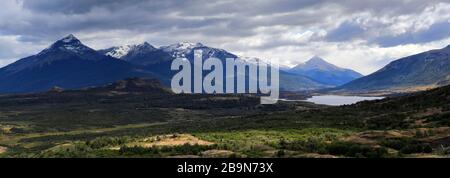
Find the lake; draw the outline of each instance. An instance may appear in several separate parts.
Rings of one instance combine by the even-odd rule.
[[[318,96],[314,96],[306,100],[307,101],[312,102],[316,104],[320,104],[336,106],[352,104],[362,101],[369,100],[373,100],[382,99],[385,97],[374,97],[354,96],[348,96],[330,95],[322,95]]]

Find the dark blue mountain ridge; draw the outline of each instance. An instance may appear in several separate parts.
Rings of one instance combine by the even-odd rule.
[[[116,81],[122,79],[132,77],[146,77],[151,78],[155,76],[152,72],[146,71],[125,61],[118,60],[114,58],[104,55],[84,45],[74,35],[70,35],[60,40],[59,40],[46,49],[35,55],[21,59],[7,66],[0,69],[0,93],[17,93],[45,91],[55,86],[61,87],[65,89],[73,89],[91,86],[97,86]]]
[[[450,45],[444,48],[433,50],[405,57],[391,62],[381,69],[367,76],[355,80],[332,90],[335,92],[360,93],[377,92],[391,93],[408,92],[424,90],[450,84]]]
[[[323,84],[334,86],[339,86],[361,77],[364,75],[352,70],[339,67],[332,64],[317,56],[315,56],[303,64],[300,64],[288,70],[289,72],[309,77],[310,78]]]
[[[185,57],[193,61],[193,54],[195,49],[201,49],[204,54],[204,58],[215,57],[224,60],[227,58],[235,58],[238,56],[221,49],[208,47],[200,43],[180,43],[158,48],[154,47],[148,43],[136,45],[130,45],[126,47],[115,47],[104,50],[97,51],[85,45],[73,35],[68,35],[37,54],[19,60],[0,69],[0,93],[21,93],[47,91],[56,86],[66,89],[75,89],[103,85],[126,78],[137,77],[152,78],[157,79],[166,86],[170,86],[170,79],[176,71],[170,71],[170,65],[172,60],[177,57]],[[324,88],[328,86],[315,81],[308,77],[281,71],[280,74],[280,88],[284,90],[307,90]]]

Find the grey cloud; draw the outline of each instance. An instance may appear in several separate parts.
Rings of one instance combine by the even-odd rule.
[[[16,14],[21,17],[15,25],[13,21],[7,24],[0,22],[0,31],[6,34],[28,36],[23,38],[36,40],[39,38],[46,39],[70,33],[105,30],[127,30],[141,33],[146,32],[172,31],[178,33],[196,31],[207,36],[214,36],[218,34],[233,37],[243,37],[255,35],[254,30],[259,27],[268,27],[279,25],[298,27],[308,27],[324,23],[330,23],[329,18],[343,18],[347,15],[362,11],[381,12],[388,12],[392,14],[411,13],[435,1],[410,0],[406,1],[371,0],[362,2],[358,0],[333,1],[315,0],[282,0],[278,1],[266,0],[255,1],[249,0],[214,1],[204,0],[187,0],[179,1],[157,0],[41,0],[23,0],[23,9],[30,11],[31,15]],[[351,38],[350,34],[341,36],[337,28],[329,37],[335,41],[344,41]],[[355,33],[359,32],[357,28],[352,26],[341,26]]]
[[[113,11],[133,5],[140,5],[138,4],[144,1],[140,0],[82,0],[38,0],[40,1],[32,0],[23,0],[23,8],[31,10],[36,12],[51,13],[76,14],[81,14],[86,13],[91,11],[97,7],[105,8]],[[156,5],[158,2],[153,1]],[[151,10],[156,10],[154,9],[148,9]],[[160,2],[164,1],[159,1]]]
[[[342,6],[346,11],[353,12],[369,12],[380,15],[387,15],[395,17],[396,16],[408,14],[413,14],[417,13],[421,11],[425,8],[431,5],[441,2],[447,2],[440,0],[344,0],[340,1],[334,1]]]
[[[327,34],[326,39],[329,41],[337,42],[350,40],[361,36],[365,31],[360,25],[353,23],[349,22],[345,22],[341,24],[337,28],[332,30]]]
[[[425,43],[443,39],[448,38],[450,37],[450,22],[446,21],[447,22],[441,22],[432,24],[429,28],[418,32],[409,32],[394,36],[384,36],[377,38],[371,42],[376,43],[383,47],[388,47],[406,44]]]
[[[423,11],[425,7],[441,2],[448,2],[444,0],[401,0],[397,1],[387,0],[344,0],[340,1],[312,0],[227,0],[222,1],[200,0],[38,0],[5,0],[11,2],[23,2],[23,6],[14,11],[15,8],[5,8],[0,14],[0,36],[5,35],[18,36],[18,40],[23,43],[47,44],[70,33],[87,35],[103,32],[107,34],[103,38],[109,37],[126,39],[139,35],[145,36],[146,40],[162,44],[194,39],[199,42],[206,42],[213,46],[219,46],[224,42],[231,43],[244,38],[259,36],[265,36],[263,44],[259,46],[248,45],[247,49],[264,50],[285,46],[308,45],[308,42],[299,43],[294,40],[278,39],[285,32],[278,30],[270,31],[257,29],[263,28],[274,29],[278,26],[282,26],[294,34],[296,29],[307,30],[326,30],[328,36],[311,38],[314,42],[350,42],[355,39],[367,40],[367,42],[387,46],[409,43],[419,43],[442,39],[448,36],[448,24],[435,24],[426,31],[418,33],[407,32],[402,36],[393,36],[388,34],[380,37],[375,36],[370,32],[383,30],[388,24],[381,24],[373,25],[371,29],[363,28],[361,24],[354,21],[355,14],[364,12],[375,18],[386,17],[396,17],[400,15],[414,15]],[[247,50],[244,45],[240,51]],[[11,57],[10,53],[5,58]]]

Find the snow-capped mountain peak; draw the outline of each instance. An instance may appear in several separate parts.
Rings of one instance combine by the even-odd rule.
[[[65,43],[69,43],[73,41],[79,41],[73,34],[69,34],[69,35],[65,37],[62,39],[60,40]]]
[[[59,40],[54,43],[49,47],[44,50],[40,53],[37,55],[42,55],[55,50],[60,50],[77,54],[83,54],[89,51],[93,51],[92,49],[86,46],[77,38],[73,35],[71,34]]]
[[[125,45],[123,46],[113,47],[109,52],[105,53],[105,55],[116,58],[120,59],[122,57],[128,54],[128,53],[131,49],[132,48],[131,45]]]
[[[142,53],[149,52],[157,50],[154,46],[151,45],[147,42],[145,42],[141,44],[127,45],[122,46],[114,47],[107,49],[105,55],[116,58],[120,59],[127,55],[131,53]]]
[[[162,46],[161,48],[163,51],[171,53],[173,57],[185,57],[187,53],[191,52],[194,48],[203,47],[204,47],[204,45],[200,43],[181,42],[180,43],[176,43],[168,46]]]

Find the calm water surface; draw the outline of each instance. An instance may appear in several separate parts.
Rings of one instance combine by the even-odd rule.
[[[330,95],[323,95],[319,96],[313,96],[313,97],[306,100],[307,101],[312,102],[316,104],[320,104],[336,106],[351,104],[353,104],[362,101],[369,100],[373,100],[382,99],[385,97],[374,97],[354,96],[348,96]]]

